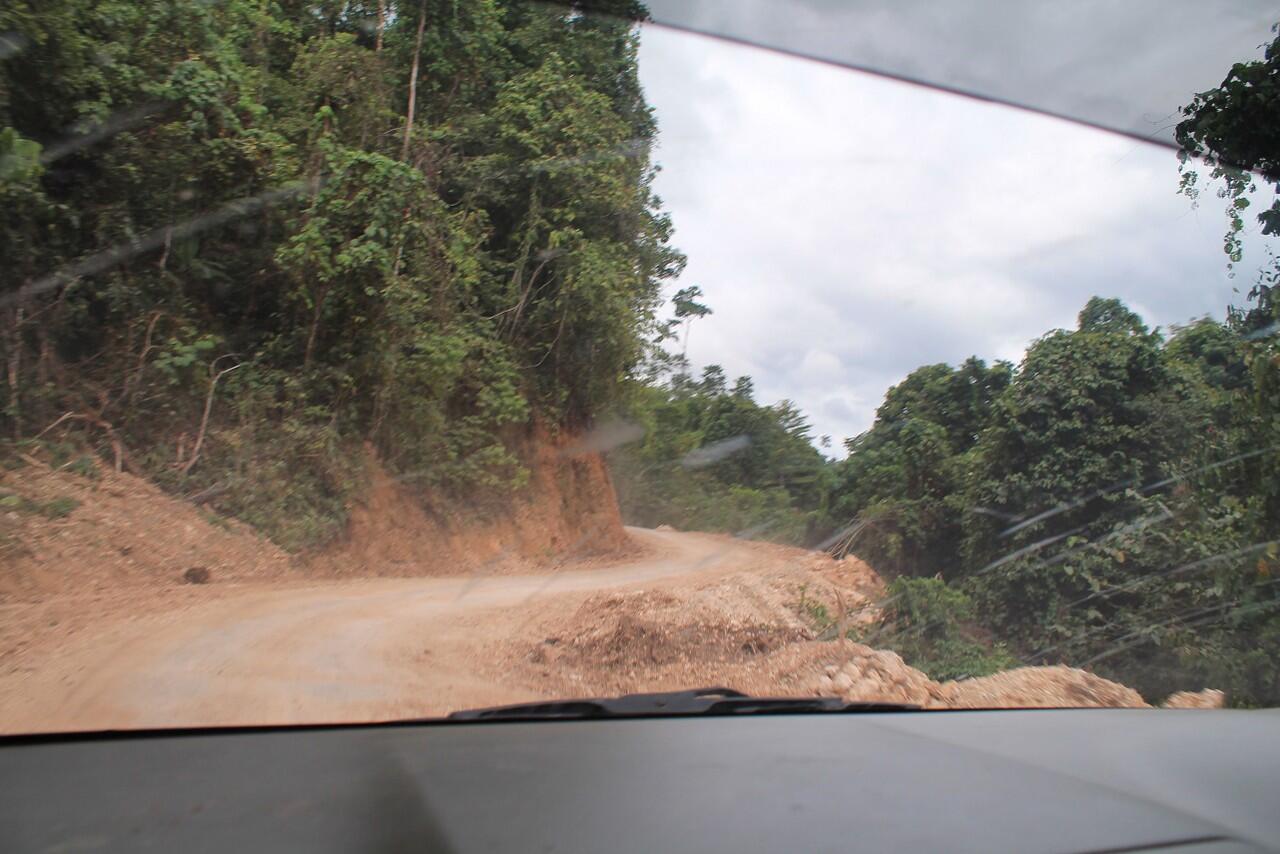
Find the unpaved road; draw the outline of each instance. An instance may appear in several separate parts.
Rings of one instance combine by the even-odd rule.
[[[442,714],[454,709],[526,700],[540,696],[537,686],[495,678],[484,653],[500,642],[532,637],[538,617],[555,608],[574,607],[593,592],[641,585],[654,588],[733,568],[747,559],[747,546],[707,535],[630,529],[631,535],[651,550],[645,558],[596,569],[550,571],[539,575],[339,581],[298,586],[249,585],[229,591],[210,586],[208,598],[182,608],[139,615],[109,619],[0,678],[0,732],[381,720]]]

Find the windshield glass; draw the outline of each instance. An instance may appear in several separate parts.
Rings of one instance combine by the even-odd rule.
[[[499,704],[724,686],[756,696],[825,697],[945,708],[1076,706],[1271,706],[1280,701],[1280,322],[1275,233],[1280,227],[1280,42],[1265,15],[1247,8],[1205,24],[1197,41],[1116,40],[1168,25],[1126,7],[1116,26],[1030,49],[1066,23],[1047,6],[1024,7],[993,30],[980,10],[933,21],[911,6],[797,4],[790,20],[757,3],[724,20],[713,6],[522,2],[41,1],[0,12],[0,732],[395,720]]]

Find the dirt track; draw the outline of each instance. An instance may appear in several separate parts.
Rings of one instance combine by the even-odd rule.
[[[520,679],[494,679],[494,662],[485,658],[497,647],[537,642],[538,621],[578,606],[589,594],[640,586],[652,591],[761,561],[760,553],[723,537],[632,529],[630,534],[649,550],[647,557],[597,569],[563,569],[535,575],[446,578],[376,579],[285,585],[253,584],[185,591],[181,607],[158,600],[150,613],[111,617],[72,638],[25,655],[25,666],[0,674],[0,732],[375,720],[442,714],[458,708],[518,701],[541,696],[537,686]]]
[[[1027,667],[976,679],[938,684],[893,653],[834,638],[810,620],[804,602],[842,608],[853,626],[874,621],[885,587],[874,571],[858,560],[835,561],[818,553],[713,535],[629,529],[644,555],[607,565],[586,561],[530,574],[300,580],[283,577],[184,585],[135,584],[112,591],[54,594],[0,604],[0,733],[129,728],[378,721],[442,715],[456,709],[552,697],[591,696],[724,685],[758,695],[839,696],[851,701],[907,702],[931,708],[1010,706],[1143,706],[1143,698],[1127,687],[1069,667]],[[1177,695],[1173,706],[1221,706],[1222,692]]]

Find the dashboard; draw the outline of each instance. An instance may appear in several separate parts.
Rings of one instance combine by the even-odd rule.
[[[589,852],[897,851],[908,850],[1059,852],[1154,850],[1229,852],[1280,850],[1280,711],[1085,709],[1071,710],[883,712],[520,722],[455,722],[16,737],[0,739],[0,849],[6,852],[101,851],[454,851]]]

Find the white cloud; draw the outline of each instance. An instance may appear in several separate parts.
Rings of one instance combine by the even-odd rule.
[[[660,127],[658,193],[675,220],[675,242],[690,258],[678,286],[699,284],[715,314],[694,324],[687,349],[695,367],[718,362],[731,376],[751,374],[761,400],[793,399],[813,420],[815,434],[842,439],[868,428],[886,389],[922,363],[959,362],[970,355],[1017,360],[1028,343],[1051,328],[1074,325],[1075,313],[1092,294],[1121,297],[1153,323],[1166,325],[1209,312],[1219,316],[1234,296],[1221,251],[1222,211],[1211,204],[1196,212],[1176,192],[1178,172],[1172,152],[1062,121],[902,84],[834,67],[657,28],[642,33],[641,78]]]

